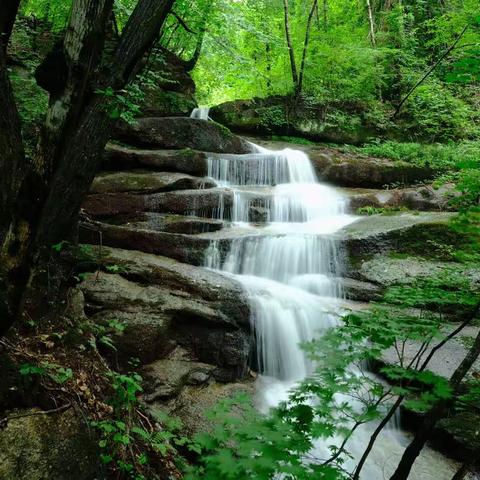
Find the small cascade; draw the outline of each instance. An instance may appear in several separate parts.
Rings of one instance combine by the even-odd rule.
[[[210,119],[209,114],[209,110],[211,110],[207,107],[198,107],[200,108],[195,108],[191,113],[190,118],[203,120],[207,121]]]

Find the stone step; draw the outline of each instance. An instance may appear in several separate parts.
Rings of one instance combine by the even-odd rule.
[[[231,190],[223,188],[211,188],[203,190],[187,190],[150,194],[115,193],[91,194],[86,197],[82,206],[88,215],[94,218],[101,217],[110,217],[122,214],[130,214],[140,212],[147,212],[168,213],[186,215],[200,215],[212,218],[217,216],[216,213],[223,208],[228,212],[232,204],[233,194]]]
[[[154,193],[179,190],[206,189],[216,187],[215,182],[208,178],[201,178],[177,172],[151,172],[140,170],[131,170],[133,171],[115,172],[104,172],[97,175],[93,181],[90,190],[90,194],[123,193]]]
[[[133,229],[146,230],[144,229],[170,233],[177,233],[194,235],[219,231],[225,226],[225,222],[221,220],[193,216],[189,216],[170,214],[162,214],[151,212],[141,212],[128,215],[118,215],[108,220],[108,223],[116,225],[125,226]]]
[[[130,125],[125,123],[119,126],[115,135],[115,139],[133,146],[147,148],[176,149],[190,148],[202,151],[239,154],[252,152],[252,145],[244,139],[235,135],[227,128],[214,122],[183,117],[151,117],[138,119],[135,124]]]
[[[106,148],[103,163],[103,168],[109,170],[115,171],[139,168],[182,173],[198,176],[206,176],[208,171],[207,153],[196,151],[191,149],[171,150],[146,150],[109,143]]]

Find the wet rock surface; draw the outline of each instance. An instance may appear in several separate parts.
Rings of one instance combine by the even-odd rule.
[[[85,200],[82,207],[90,217],[104,217],[143,212],[152,212],[191,215],[197,215],[201,214],[211,218],[220,207],[227,209],[231,208],[233,197],[231,192],[226,189],[216,188],[209,189],[181,190],[173,192],[169,192],[149,194],[115,193],[89,194]]]
[[[429,185],[425,185],[415,188],[383,190],[344,189],[348,197],[350,210],[354,213],[357,209],[367,207],[393,209],[406,209],[424,211],[454,211],[455,208],[451,201],[460,194],[456,191],[454,185],[448,184],[435,189]]]
[[[230,279],[211,271],[142,252],[121,250],[104,247],[91,253],[91,259],[106,265],[113,265],[121,274],[98,272],[89,276],[80,286],[85,298],[85,310],[94,321],[106,324],[113,319],[126,326],[124,333],[114,338],[119,361],[125,363],[132,357],[141,359],[142,364],[165,358],[178,344],[190,352],[191,358],[212,364],[215,368],[216,378],[229,381],[245,377],[250,346],[249,308],[240,286]]]

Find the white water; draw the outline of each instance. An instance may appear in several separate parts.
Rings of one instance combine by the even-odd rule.
[[[205,120],[209,120],[209,108],[204,107],[194,108],[190,116],[190,118],[197,119]]]
[[[255,366],[260,375],[257,384],[258,407],[264,411],[287,399],[289,390],[312,371],[313,367],[299,345],[312,339],[339,322],[340,304],[343,296],[335,279],[341,275],[341,263],[331,234],[356,219],[345,213],[345,200],[335,189],[319,183],[308,157],[304,153],[290,149],[274,152],[256,146],[257,152],[249,155],[214,155],[209,160],[209,175],[221,186],[231,189],[235,197],[231,216],[235,226],[250,229],[252,234],[234,239],[227,255],[223,255],[214,241],[206,253],[205,265],[233,276],[243,284],[248,296],[252,314],[251,320],[256,339],[257,355]],[[366,480],[378,480],[389,477],[409,439],[393,423],[377,441],[377,445],[364,468],[362,478]],[[427,449],[410,478],[421,480],[446,480],[452,477],[455,468],[435,452]],[[370,426],[359,430],[347,447],[356,459],[360,457],[374,427]],[[264,222],[252,223],[252,214],[261,208]],[[319,443],[315,453],[328,459],[328,449]],[[345,466],[353,470],[356,460],[349,460]],[[219,217],[223,215],[224,209],[219,207]]]

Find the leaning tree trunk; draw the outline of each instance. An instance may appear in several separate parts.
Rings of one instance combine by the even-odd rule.
[[[70,232],[75,225],[77,216],[83,197],[87,193],[97,169],[115,122],[108,114],[108,101],[102,94],[97,93],[87,106],[75,129],[64,143],[62,154],[51,185],[48,197],[43,207],[36,240],[37,248],[60,241],[65,232]],[[96,86],[101,90],[109,86],[116,90],[121,90],[129,83],[140,69],[144,55],[152,46],[156,39],[168,13],[174,4],[174,0],[144,0],[139,2],[124,28],[121,39],[112,61],[109,72]]]
[[[54,171],[64,143],[68,140],[70,130],[75,130],[84,105],[86,96],[91,93],[92,85],[92,78],[99,66],[106,36],[107,23],[111,20],[113,0],[77,0],[72,4],[68,27],[64,38],[62,51],[63,61],[62,67],[66,70],[67,75],[64,87],[60,92],[50,91],[50,103],[44,126],[41,133],[35,160],[37,169],[44,174],[47,184]]]

